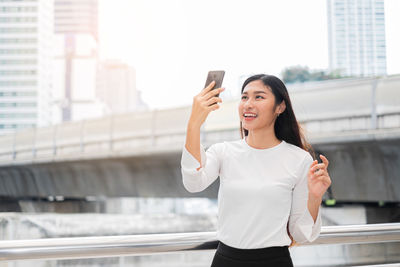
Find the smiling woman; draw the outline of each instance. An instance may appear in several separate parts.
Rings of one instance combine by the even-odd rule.
[[[239,105],[239,115],[242,119],[243,127],[247,129],[255,129],[251,132],[255,134],[257,128],[257,133],[263,132],[267,134],[265,130],[276,118],[285,108],[285,101],[282,101],[278,108],[275,102],[275,98],[270,88],[263,83],[262,80],[255,79],[259,76],[256,76],[254,81],[249,82],[246,87],[242,94],[241,101]],[[253,136],[249,137],[247,142],[250,144],[254,142]],[[270,140],[276,143],[277,140]],[[254,148],[258,145],[253,144]],[[273,112],[277,112],[276,114]]]
[[[324,164],[317,164],[313,159],[314,152],[309,144],[305,141],[295,117],[286,87],[280,79],[272,75],[258,74],[250,77],[244,81],[241,91],[241,100],[238,106],[240,121],[240,131],[242,139],[217,143],[210,146],[206,152],[200,141],[200,128],[210,112],[219,108],[220,97],[215,97],[225,88],[213,88],[213,82],[194,97],[191,116],[188,123],[186,141],[182,151],[181,166],[184,187],[190,192],[199,192],[204,190],[220,176],[220,187],[218,193],[218,222],[217,237],[219,244],[211,265],[212,267],[239,266],[253,267],[262,265],[288,267],[294,266],[288,249],[295,244],[314,241],[319,235],[322,223],[319,208],[322,200],[322,196],[330,185],[330,179],[327,173],[328,160],[322,157]],[[315,172],[317,166],[320,170]]]
[[[238,107],[239,115],[241,119],[240,126],[242,138],[245,136],[248,143],[253,146],[259,148],[263,148],[264,140],[269,139],[270,144],[266,144],[267,147],[280,142],[279,139],[284,139],[294,144],[302,144],[300,133],[300,126],[297,122],[286,87],[281,80],[274,76],[261,74],[255,75],[247,79],[243,84],[241,92],[242,96]],[[250,114],[257,115],[251,119],[246,116]],[[283,115],[278,122],[277,119],[281,113]],[[306,148],[311,149],[310,145],[306,143]]]
[[[311,153],[315,160],[315,153],[310,144],[305,140],[304,136],[301,132],[301,126],[297,121],[294,113],[287,89],[283,82],[278,78],[272,75],[259,74],[249,77],[244,83],[241,90],[241,100],[238,107],[239,117],[241,118],[240,127],[241,137],[245,140],[248,145],[257,149],[267,149],[281,144],[283,140],[300,148]],[[295,242],[289,232],[292,242],[289,246],[293,246]]]

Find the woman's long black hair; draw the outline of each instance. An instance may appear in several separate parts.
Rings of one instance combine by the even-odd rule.
[[[315,151],[305,138],[304,129],[296,119],[289,96],[287,89],[284,83],[278,78],[276,76],[263,74],[257,74],[250,77],[245,80],[241,89],[241,94],[246,86],[246,85],[253,81],[259,80],[262,81],[264,85],[270,88],[275,97],[275,102],[274,109],[284,101],[286,106],[285,110],[277,118],[274,125],[274,130],[276,137],[280,140],[285,140],[285,142],[292,144],[310,152],[314,160],[316,159]],[[248,136],[248,130],[242,127],[242,122],[240,122],[240,131],[241,137]],[[289,247],[296,245],[296,243],[291,235],[287,225],[287,230],[292,242]]]

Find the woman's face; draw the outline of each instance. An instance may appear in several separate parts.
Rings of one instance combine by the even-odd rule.
[[[275,97],[269,88],[260,80],[255,80],[246,85],[241,96],[241,98],[238,109],[240,119],[244,128],[250,131],[258,129],[267,128],[274,124],[275,118],[276,120],[277,113],[274,109],[275,101]],[[255,114],[255,117],[244,117],[248,113]]]

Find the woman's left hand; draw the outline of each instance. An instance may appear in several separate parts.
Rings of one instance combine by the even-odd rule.
[[[308,174],[308,183],[309,195],[318,199],[322,199],[323,194],[324,194],[331,184],[331,180],[329,175],[327,169],[329,163],[328,159],[324,156],[320,155],[321,160],[322,159],[323,163],[318,163],[318,161],[314,160],[310,167]]]

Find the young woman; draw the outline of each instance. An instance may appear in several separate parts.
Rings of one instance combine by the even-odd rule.
[[[216,94],[221,93],[225,88],[212,89],[214,82],[202,90],[194,99],[190,118],[188,123],[186,141],[182,151],[181,166],[184,187],[190,192],[201,192],[220,177],[220,185],[218,195],[218,223],[217,238],[219,242],[211,267],[261,266],[286,267],[293,266],[289,250],[295,243],[312,242],[319,236],[321,228],[321,215],[319,207],[323,196],[331,183],[327,169],[329,160],[320,154],[323,163],[318,164],[311,146],[306,142],[295,116],[286,87],[280,79],[271,75],[259,74],[249,77],[244,83],[241,90],[241,100],[238,107],[241,139],[233,141],[225,141],[211,145],[206,152],[200,141],[200,128],[210,112],[219,108],[218,102],[223,102]]]

